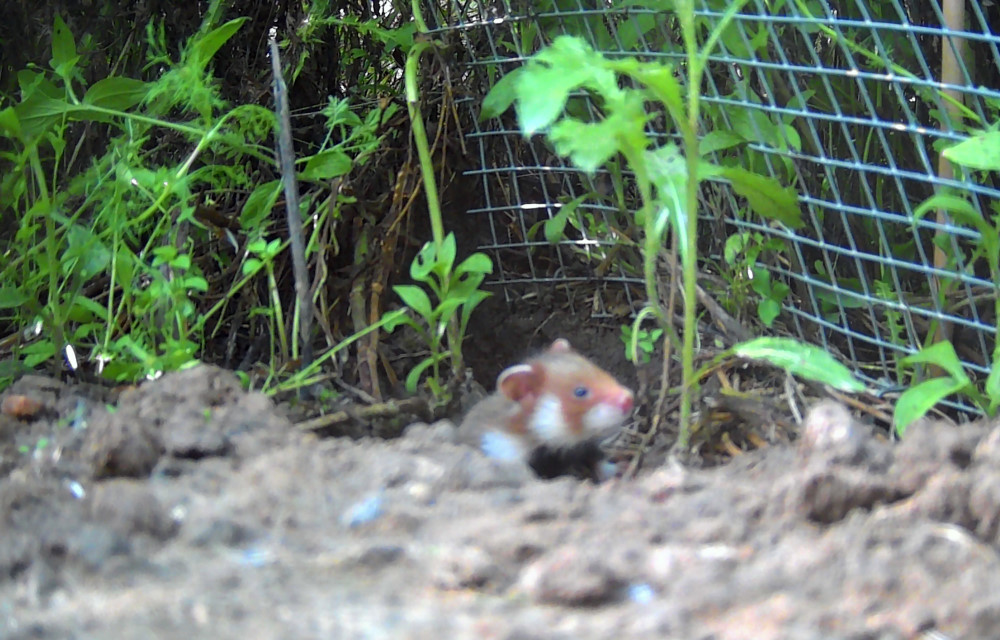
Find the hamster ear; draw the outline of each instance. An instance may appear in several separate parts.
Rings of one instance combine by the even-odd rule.
[[[497,382],[497,389],[505,397],[513,401],[518,402],[527,397],[537,395],[541,382],[538,374],[532,366],[527,364],[518,364],[505,369],[499,376]]]
[[[568,352],[573,349],[567,339],[559,338],[553,342],[550,346],[548,350],[550,352],[561,353]]]

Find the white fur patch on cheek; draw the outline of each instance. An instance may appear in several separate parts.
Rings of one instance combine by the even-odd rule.
[[[543,394],[537,400],[534,411],[530,418],[529,429],[545,442],[557,442],[563,440],[568,440],[572,438],[570,427],[566,422],[561,401],[558,396],[551,394]]]
[[[596,434],[613,428],[621,425],[626,417],[624,413],[618,408],[612,405],[600,403],[594,406],[584,414],[582,421],[584,430],[592,434]]]

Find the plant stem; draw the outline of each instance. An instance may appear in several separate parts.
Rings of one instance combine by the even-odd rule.
[[[696,321],[697,225],[698,168],[699,162],[697,133],[699,124],[700,90],[703,62],[698,55],[694,18],[694,10],[692,2],[685,2],[678,5],[678,10],[688,62],[687,123],[681,126],[685,159],[687,167],[685,223],[690,244],[689,250],[682,254],[682,264],[684,291],[684,332],[681,351],[682,369],[682,391],[680,401],[680,425],[677,446],[684,449],[689,445],[692,401],[692,393],[695,385],[694,360],[694,340],[696,332]]]
[[[439,254],[444,238],[444,231],[433,169],[433,165],[419,103],[417,80],[418,61],[423,52],[434,45],[429,41],[416,39],[407,56],[404,74],[407,106],[414,139],[417,148],[435,248]]]

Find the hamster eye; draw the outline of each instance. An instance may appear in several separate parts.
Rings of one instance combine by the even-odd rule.
[[[578,386],[573,389],[573,393],[574,397],[579,398],[586,398],[589,394],[589,389],[584,386]]]

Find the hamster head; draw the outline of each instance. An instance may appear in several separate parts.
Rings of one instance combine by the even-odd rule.
[[[496,386],[500,393],[520,406],[520,410],[511,423],[512,431],[550,445],[570,445],[592,438],[607,435],[622,424],[633,408],[633,394],[608,373],[572,349],[565,339],[555,341],[546,351],[525,363],[510,367],[501,373]]]

